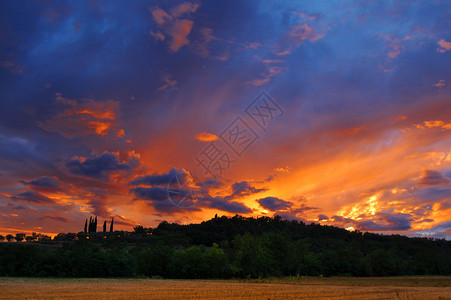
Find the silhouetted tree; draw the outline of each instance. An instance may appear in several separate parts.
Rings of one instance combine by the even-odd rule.
[[[110,232],[113,232],[113,228],[114,216],[111,221],[110,228]]]
[[[138,225],[134,227],[134,233],[139,234],[144,234],[145,236],[146,232],[145,228],[141,225]]]
[[[84,230],[85,235],[87,232],[87,218],[85,221]]]
[[[89,222],[88,229],[88,233],[96,233],[97,231],[97,215],[94,219],[91,215]]]
[[[89,233],[93,232],[93,227],[92,222],[93,224],[92,220],[92,216],[90,216],[89,225],[88,231]]]
[[[0,242],[4,241],[5,239],[6,238],[2,235],[0,235]]]
[[[105,219],[103,226],[103,233],[106,233],[106,230],[107,224]]]
[[[12,242],[10,241],[14,240],[14,236],[10,234],[9,234],[7,236],[6,234],[6,239],[8,242]]]
[[[22,233],[17,233],[14,238],[17,242],[22,242],[25,238],[26,234]]]

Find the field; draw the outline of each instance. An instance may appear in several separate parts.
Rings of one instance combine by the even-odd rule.
[[[0,278],[0,299],[6,299],[148,299],[269,299],[430,299],[451,300],[451,277],[409,277],[377,278],[319,278],[243,280],[174,280],[152,279],[46,279],[24,278]]]

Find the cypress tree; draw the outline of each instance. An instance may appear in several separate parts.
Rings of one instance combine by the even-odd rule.
[[[107,224],[105,219],[103,226],[103,233],[106,233],[106,228]]]
[[[112,217],[112,220],[110,226],[110,232],[113,232],[113,227],[114,217]]]
[[[84,230],[85,235],[87,232],[87,218],[85,221]]]
[[[97,216],[95,217],[94,226],[94,230],[93,230],[96,234],[97,228]]]

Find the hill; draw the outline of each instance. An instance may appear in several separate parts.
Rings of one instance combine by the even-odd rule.
[[[206,278],[308,276],[384,276],[407,275],[451,275],[451,241],[426,238],[411,238],[400,235],[384,235],[357,231],[351,232],[338,227],[283,220],[279,217],[246,218],[237,215],[233,217],[217,217],[199,224],[182,225],[174,223],[162,222],[155,228],[134,227],[134,232],[121,231],[71,234],[60,234],[52,241],[46,241],[46,249],[39,243],[0,243],[0,276],[47,276],[80,277],[160,276],[167,278]],[[51,244],[55,246],[52,251],[48,251]]]

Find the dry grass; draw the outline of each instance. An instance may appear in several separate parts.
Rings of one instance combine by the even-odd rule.
[[[171,280],[149,279],[48,279],[0,278],[0,299],[152,299],[295,299],[430,299],[451,300],[451,277],[412,277],[410,278],[317,278],[249,280],[244,281],[234,280]]]

